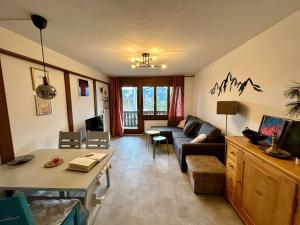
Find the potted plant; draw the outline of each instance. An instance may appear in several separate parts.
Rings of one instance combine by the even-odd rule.
[[[287,103],[286,106],[288,108],[287,113],[292,117],[297,117],[300,113],[300,83],[294,81],[292,85],[290,85],[288,89],[284,91],[284,95],[288,98],[292,100],[292,102]]]

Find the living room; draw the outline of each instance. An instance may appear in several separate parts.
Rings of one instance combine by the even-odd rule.
[[[21,198],[32,205],[33,200],[66,199],[77,199],[79,203],[71,209],[78,217],[87,217],[78,224],[279,224],[300,224],[299,190],[300,184],[300,163],[298,158],[300,142],[299,118],[300,46],[300,2],[292,0],[245,1],[241,2],[231,1],[120,1],[12,1],[2,0],[0,10],[0,111],[2,132],[0,136],[0,211],[11,203],[4,202],[16,198]],[[94,154],[97,150],[106,154],[87,174],[65,169],[73,158]],[[61,132],[80,133],[80,149],[61,152],[59,145]],[[87,149],[90,131],[108,134],[108,146],[103,150]],[[20,223],[9,221],[0,213],[0,224],[48,224],[45,220]],[[8,166],[21,156],[31,157],[29,161],[21,165]],[[61,159],[61,165],[47,169],[43,168],[43,164]],[[58,224],[74,224],[66,218]],[[43,98],[41,88],[47,88],[47,96]],[[31,208],[33,214],[41,212],[41,208]],[[97,123],[101,128],[92,129],[90,123]],[[251,144],[244,135],[253,140]]]

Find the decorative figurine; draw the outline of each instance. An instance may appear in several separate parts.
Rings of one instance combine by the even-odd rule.
[[[278,136],[277,132],[274,131],[272,137],[272,143],[270,147],[266,150],[267,152],[272,154],[276,154],[280,155],[281,153],[279,149],[277,147],[278,140]]]

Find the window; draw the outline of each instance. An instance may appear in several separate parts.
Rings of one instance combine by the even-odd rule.
[[[143,86],[143,115],[154,115],[154,87]]]
[[[123,120],[124,128],[127,129],[137,129],[138,127],[138,107],[137,102],[138,88],[136,87],[122,87],[122,93],[123,113]]]
[[[162,87],[156,87],[156,115],[168,115],[168,87],[166,86]]]
[[[168,109],[169,99],[168,95],[169,91],[169,87],[167,86],[156,86],[158,87],[152,86],[143,86],[142,90],[143,96],[143,115],[146,116],[167,116],[168,114]]]

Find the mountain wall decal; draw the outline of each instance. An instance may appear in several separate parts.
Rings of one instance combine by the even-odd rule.
[[[236,77],[233,77],[231,73],[229,72],[227,76],[222,82],[220,85],[217,81],[214,86],[210,91],[210,94],[213,95],[216,93],[218,93],[218,97],[221,93],[225,93],[229,85],[229,91],[231,91],[232,87],[238,88],[239,95],[241,95],[249,82],[250,84],[255,91],[259,92],[263,92],[260,86],[261,85],[256,84],[255,85],[251,79],[252,78],[249,78],[243,82],[238,81]]]

